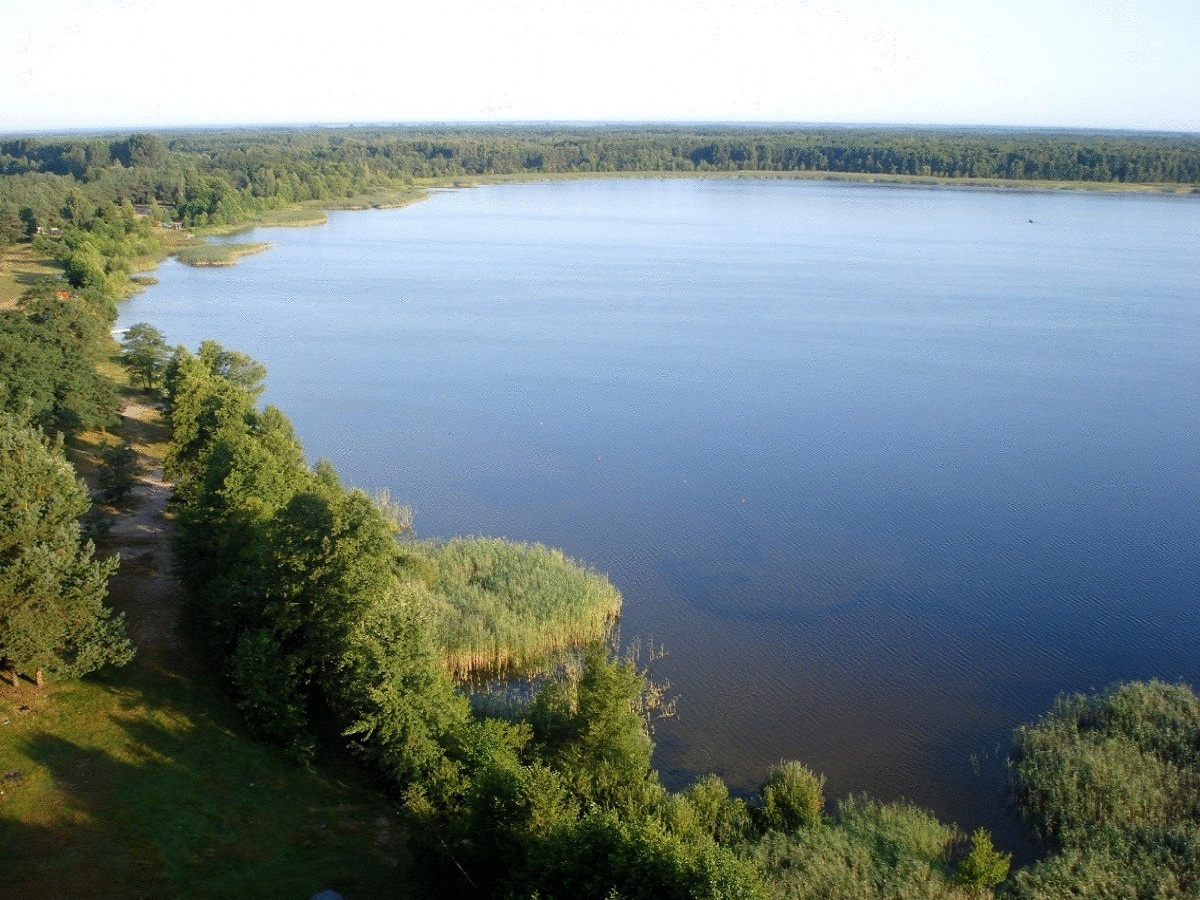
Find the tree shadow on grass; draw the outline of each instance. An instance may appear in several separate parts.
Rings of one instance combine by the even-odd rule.
[[[329,887],[354,899],[422,893],[409,874],[402,830],[396,810],[349,765],[345,772],[304,769],[281,757],[274,749],[245,738],[233,728],[223,703],[190,709],[171,695],[187,693],[189,683],[158,674],[149,680],[159,686],[150,695],[140,684],[110,684],[101,688],[109,711],[84,731],[52,727],[19,736],[13,745],[24,769],[19,780],[4,785],[10,802],[0,807],[0,895],[6,898],[145,897],[305,897]]]

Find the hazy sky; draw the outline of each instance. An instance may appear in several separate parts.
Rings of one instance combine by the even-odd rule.
[[[573,0],[457,0],[440,3],[362,0],[306,4],[293,0],[0,0],[0,131],[234,123],[590,120],[834,122],[1062,126],[1200,131],[1200,0],[865,0],[857,3],[828,0],[620,0],[586,4]]]

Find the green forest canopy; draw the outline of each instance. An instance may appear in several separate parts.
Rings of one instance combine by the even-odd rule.
[[[131,202],[190,225],[234,224],[261,210],[306,201],[331,201],[385,189],[398,189],[422,179],[521,174],[672,172],[800,172],[1106,184],[1200,185],[1200,136],[1183,134],[1016,130],[816,127],[524,127],[500,126],[274,128],[79,137],[12,137],[0,141],[0,221],[0,235],[13,240],[41,227],[78,223],[98,206]]]

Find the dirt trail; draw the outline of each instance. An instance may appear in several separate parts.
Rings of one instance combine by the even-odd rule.
[[[137,453],[137,469],[133,486],[121,502],[113,524],[98,542],[98,548],[103,554],[120,553],[120,569],[110,582],[110,596],[113,606],[125,613],[127,630],[138,651],[177,654],[186,648],[179,632],[182,604],[181,586],[173,574],[172,540],[176,523],[166,510],[172,487],[165,481],[161,461],[150,452],[150,444],[162,430],[160,407],[148,405],[140,400],[127,400],[122,411],[122,430]]]

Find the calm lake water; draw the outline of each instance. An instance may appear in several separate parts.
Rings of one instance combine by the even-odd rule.
[[[333,214],[325,227],[255,232],[276,246],[229,269],[190,269],[168,261],[157,284],[123,308],[122,324],[149,320],[179,344],[213,338],[262,360],[271,371],[267,397],[292,417],[311,458],[328,457],[351,484],[382,487],[413,505],[420,535],[495,534],[556,545],[609,575],[626,597],[622,634],[663,643],[669,655],[654,668],[673,683],[680,715],[658,726],[657,764],[672,787],[705,770],[751,791],[769,764],[794,757],[827,774],[829,797],[855,792],[912,800],[967,828],[986,824],[1011,848],[1019,841],[1001,795],[1010,730],[1045,710],[1059,692],[1100,688],[1119,678],[1200,679],[1200,198],[936,189],[817,182],[628,180],[503,186],[444,193],[409,209]]]

